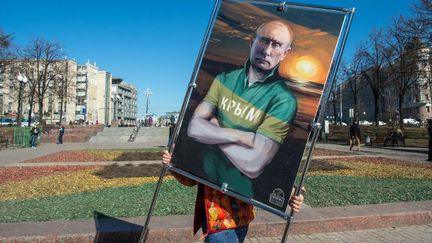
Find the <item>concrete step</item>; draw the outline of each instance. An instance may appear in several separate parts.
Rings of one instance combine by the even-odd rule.
[[[97,133],[97,135],[90,138],[89,142],[92,143],[102,143],[123,142],[127,142],[134,128],[132,127],[107,127],[103,129],[103,131]]]
[[[296,214],[290,228],[289,235],[336,232],[344,232],[345,237],[349,236],[353,230],[360,230],[390,228],[395,228],[404,226],[423,225],[432,224],[432,201],[421,201],[419,202],[409,202],[340,207],[320,208],[304,208],[300,213]],[[127,218],[115,218],[95,211],[94,219],[59,221],[8,223],[0,223],[0,242],[138,242],[145,221],[145,217]],[[193,215],[173,215],[171,216],[153,216],[150,221],[148,234],[145,242],[196,242],[202,235],[201,231],[194,238],[192,231]],[[262,240],[250,241],[246,242],[270,242],[265,237],[281,237],[288,221],[262,210],[257,210],[256,219],[251,223],[247,236],[249,238],[261,238]],[[418,231],[412,233],[411,237],[401,238],[392,237],[393,242],[431,242],[418,239],[421,234],[427,238],[430,231],[424,232]],[[319,242],[387,242],[373,234],[359,240],[337,240],[326,241],[321,238]],[[299,242],[318,242],[306,239]]]
[[[135,142],[141,142],[156,141],[164,143],[168,143],[169,128],[155,127],[142,127],[137,135],[135,139]]]

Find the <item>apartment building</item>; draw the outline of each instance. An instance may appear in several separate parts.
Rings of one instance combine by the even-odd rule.
[[[32,119],[39,121],[43,119],[47,123],[59,123],[61,118],[63,123],[75,120],[75,94],[77,63],[73,60],[59,60],[52,67],[56,68],[59,74],[47,82],[48,88],[44,96],[42,118],[39,118],[39,110],[37,96],[33,95],[33,104],[30,106],[32,89],[35,83],[32,79],[35,75],[35,67],[31,66],[28,71],[21,70],[23,75],[27,77],[27,82],[22,84],[21,95],[21,99],[23,119],[27,119],[30,112]],[[0,117],[5,117],[16,118],[18,111],[20,92],[18,77],[20,63],[18,60],[14,66],[10,66],[8,70],[4,70],[3,74],[0,77]]]
[[[110,103],[109,101],[110,97],[111,83],[112,75],[108,72],[99,69],[96,65],[96,63],[92,64],[88,61],[86,64],[77,66],[77,76],[76,97],[75,120],[76,122],[94,124],[99,123],[107,125],[110,124]]]
[[[43,120],[46,124],[67,123],[71,122],[75,123],[102,124],[109,125],[113,119],[112,113],[113,109],[111,98],[112,80],[112,76],[109,72],[99,69],[96,64],[88,62],[82,66],[73,60],[61,60],[57,62],[55,67],[58,73],[53,80],[48,81],[49,86],[44,98],[43,115],[42,119],[38,117],[38,108],[36,95],[31,110],[29,103],[32,83],[29,76],[29,82],[23,85],[22,94],[22,107],[23,117],[25,120],[30,112],[33,119],[39,121]],[[18,70],[11,67],[10,70],[6,70],[0,77],[0,117],[6,117],[15,118],[18,112],[19,83],[17,79]],[[130,99],[134,98],[136,106],[136,89],[132,86],[128,84],[122,84],[119,89],[120,95],[126,99],[120,103],[126,108],[130,106]],[[136,108],[125,111],[125,118],[131,120],[133,116],[132,112],[136,112]]]
[[[137,91],[136,87],[126,82],[121,78],[116,77],[112,78],[111,101],[113,109],[112,115],[113,119],[119,121],[119,124],[130,125],[135,125],[137,118]]]

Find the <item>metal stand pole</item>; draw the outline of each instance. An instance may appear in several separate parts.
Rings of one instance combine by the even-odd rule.
[[[158,183],[154,192],[153,198],[150,206],[149,211],[147,215],[143,230],[140,237],[139,243],[142,243],[146,241],[148,233],[148,226],[150,222],[150,219],[152,215],[161,186],[163,181],[163,177],[164,177],[168,168],[169,167],[165,165],[162,170],[159,178]]]
[[[308,171],[313,152],[314,146],[317,140],[321,127],[320,123],[315,123],[313,126],[313,136],[311,140],[310,148],[308,152],[307,158],[304,166],[303,169],[302,175],[298,186],[295,191],[295,195],[298,196],[301,194],[301,189],[303,186],[307,171]],[[285,243],[287,241],[288,233],[290,225],[294,218],[294,211],[291,209],[289,217],[287,219],[287,224],[286,224],[281,243]]]
[[[174,144],[177,139],[187,106],[192,92],[196,85],[195,81],[198,74],[198,70],[200,66],[206,48],[209,40],[211,31],[214,25],[216,19],[216,15],[221,4],[222,0],[216,0],[213,9],[209,24],[208,24],[205,36],[200,48],[199,55],[195,64],[194,68],[186,95],[181,110],[179,120],[175,129],[174,135],[172,133],[172,138],[169,145],[169,151],[171,154],[174,149]],[[139,242],[142,243],[146,241],[148,234],[148,227],[153,212],[163,179],[163,178],[170,166],[165,165],[162,170],[159,179],[158,183],[155,190],[150,208],[148,213],[146,219],[143,230],[141,234]]]
[[[304,167],[301,179],[299,185],[296,189],[295,194],[296,196],[300,195],[304,182],[309,166],[311,159],[315,143],[318,137],[319,132],[321,128],[320,122],[322,122],[324,115],[326,104],[328,100],[330,89],[326,88],[329,90],[325,94],[323,100],[325,101],[321,104],[321,108],[316,120],[312,128],[314,132],[313,136],[311,140],[310,148],[308,154]],[[326,87],[331,87],[336,79],[336,75],[341,59],[342,54],[352,21],[354,12],[354,9],[351,10],[348,10],[343,24],[342,31],[343,35],[340,40],[340,49],[338,50],[338,54],[334,59],[335,61],[332,68],[334,71],[330,73],[328,80],[332,80],[326,84]],[[284,232],[281,242],[284,243],[287,241],[288,233],[291,221],[293,220],[293,216],[294,212],[291,209],[290,215],[287,219],[287,223]]]

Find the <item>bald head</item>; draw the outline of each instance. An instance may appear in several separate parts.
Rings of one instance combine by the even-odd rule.
[[[265,22],[258,27],[256,31],[256,36],[264,35],[269,34],[274,34],[278,36],[281,40],[282,41],[286,42],[290,46],[292,42],[293,38],[293,33],[290,27],[290,26],[283,22],[276,20],[271,21]]]
[[[256,36],[251,45],[250,61],[253,68],[259,71],[270,71],[284,59],[291,48],[291,44],[293,39],[293,33],[290,27],[286,24],[277,20],[266,22],[258,27],[256,31]]]

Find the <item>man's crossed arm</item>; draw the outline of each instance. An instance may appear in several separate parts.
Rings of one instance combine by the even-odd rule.
[[[188,128],[188,135],[196,140],[196,141],[207,144],[218,145],[224,153],[238,169],[248,177],[253,179],[259,176],[263,171],[266,165],[271,162],[271,161],[278,150],[280,145],[271,139],[260,134],[256,134],[252,132],[247,132],[229,128],[222,128],[217,123],[211,121],[214,117],[215,107],[211,104],[203,100],[198,106],[195,111]]]

